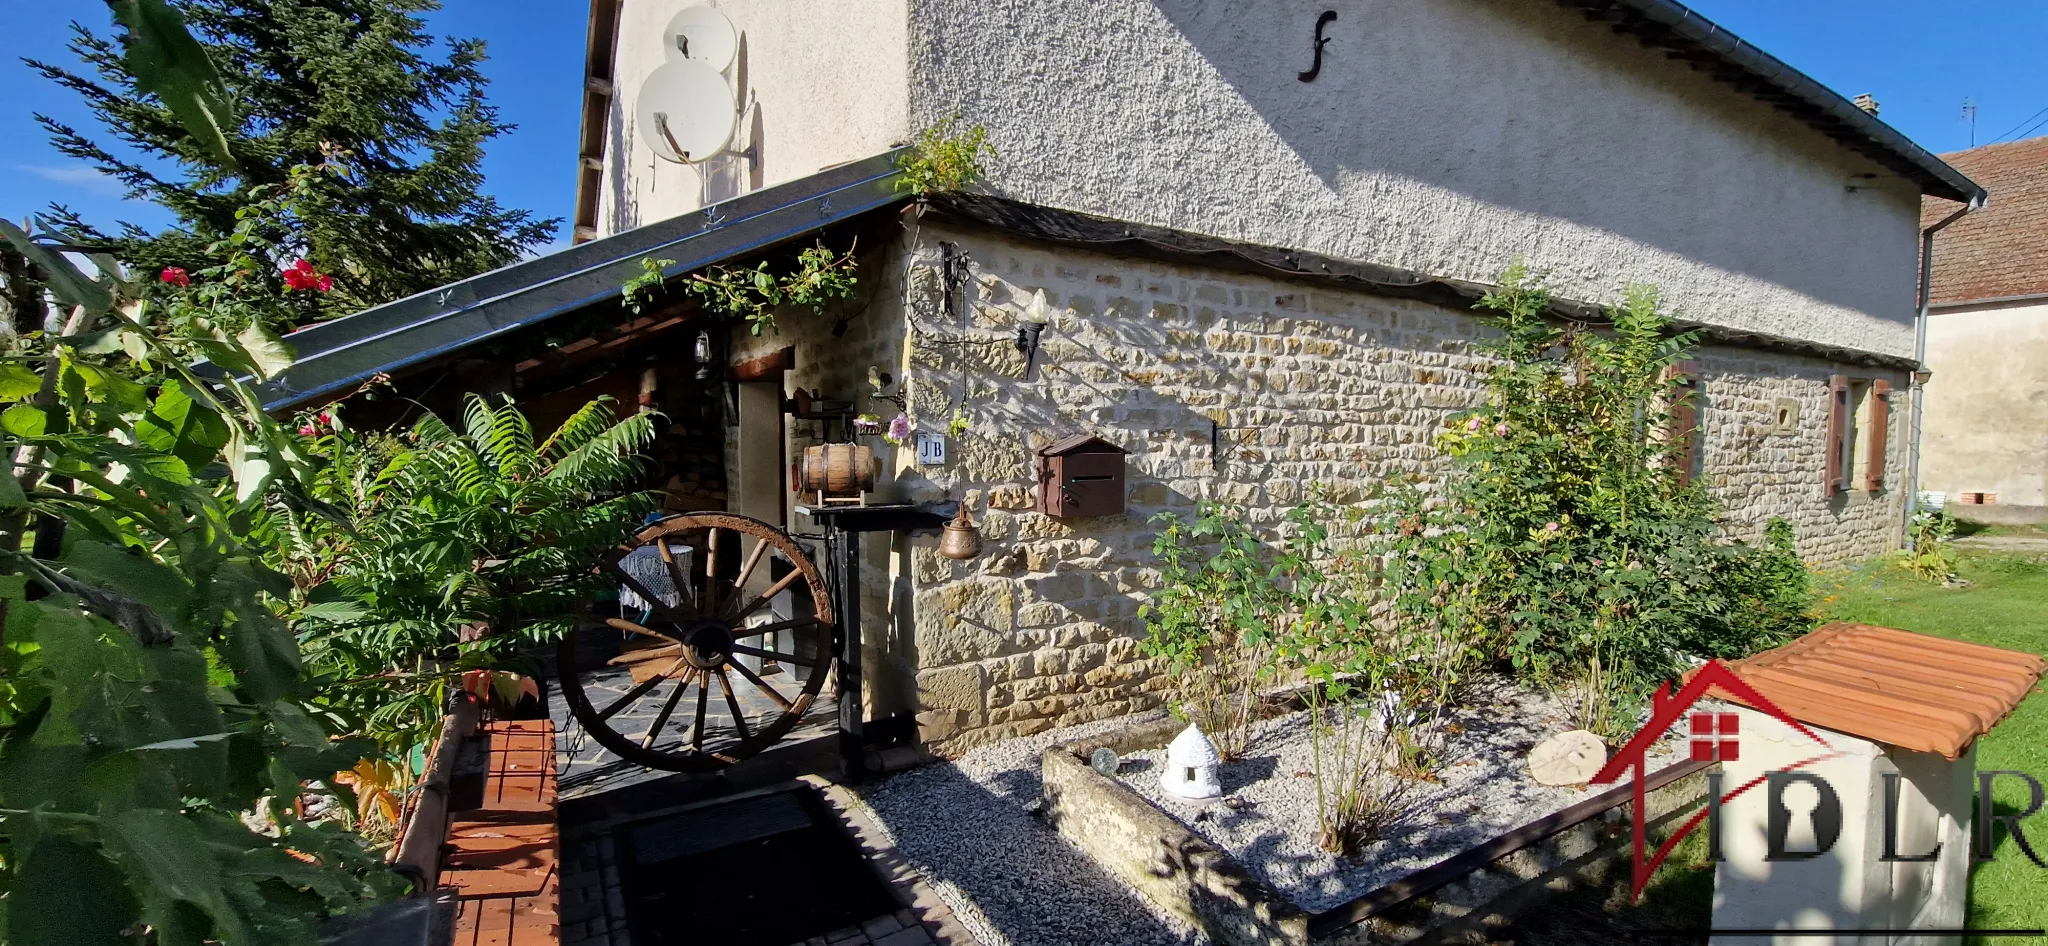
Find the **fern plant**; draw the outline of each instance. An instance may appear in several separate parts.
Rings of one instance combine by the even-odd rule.
[[[524,670],[518,654],[528,644],[560,636],[598,589],[591,567],[598,553],[623,539],[652,507],[651,494],[630,490],[643,471],[639,453],[654,437],[650,414],[616,419],[609,397],[589,403],[543,440],[509,398],[498,405],[471,394],[458,429],[429,414],[404,437],[354,434],[338,421],[315,429],[316,451],[325,459],[315,496],[345,512],[338,518],[280,508],[273,512],[280,570],[293,577],[309,662],[337,683],[324,694],[331,710],[396,753],[421,742],[446,695],[468,669]]]

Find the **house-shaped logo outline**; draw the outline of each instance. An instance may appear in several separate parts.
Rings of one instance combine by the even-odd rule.
[[[1613,784],[1623,773],[1632,771],[1633,867],[1632,896],[1639,899],[1647,881],[1675,845],[1696,828],[1705,811],[1695,816],[1646,859],[1645,794],[1646,757],[1651,746],[1709,690],[1716,686],[1810,738],[1826,750],[1832,748],[1817,732],[1795,719],[1740,678],[1717,658],[1700,667],[1675,697],[1670,692],[1670,681],[1662,682],[1653,699],[1652,718],[1592,778],[1589,784]],[[1727,793],[1721,801],[1728,801],[1757,784],[1761,778]]]

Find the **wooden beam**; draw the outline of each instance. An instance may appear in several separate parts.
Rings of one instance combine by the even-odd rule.
[[[795,368],[794,346],[787,346],[776,351],[733,365],[729,372],[730,379],[739,382],[746,382],[772,380],[779,377],[781,373]]]

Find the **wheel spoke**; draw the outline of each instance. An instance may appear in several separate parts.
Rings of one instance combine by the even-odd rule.
[[[769,543],[764,539],[757,539],[756,545],[745,561],[739,574],[735,579],[733,585],[733,593],[735,601],[744,594],[746,585],[768,547]]]
[[[744,606],[731,614],[729,620],[736,622],[753,612],[796,581],[804,577],[804,572],[793,569],[760,595],[747,601]]]
[[[733,653],[746,655],[804,667],[811,667],[816,665],[816,661],[798,657],[794,655],[735,644],[728,649]]]
[[[733,639],[738,639],[782,631],[823,625],[824,622],[814,617],[806,617],[764,624],[756,626],[735,628],[730,632]]]
[[[666,535],[656,539],[656,546],[672,580],[677,587],[679,600],[686,596],[693,598],[690,579],[673,556]]]
[[[677,686],[659,712],[652,725],[643,737],[640,744],[643,749],[649,748],[655,741],[661,729],[665,726],[684,693],[698,673],[688,672],[677,678]],[[705,690],[706,686],[699,686],[700,694]]]
[[[604,624],[624,632],[633,633],[649,636],[665,642],[678,643],[676,638],[637,623],[620,618],[606,618]]]
[[[692,750],[701,754],[703,745],[709,689],[707,680],[706,686],[699,686],[695,722],[692,737]]]
[[[706,583],[705,587],[704,614],[716,613],[719,595],[716,579],[717,560],[719,541],[719,529],[714,526],[708,528],[706,541],[705,570]]]
[[[790,710],[794,705],[782,696],[750,669],[741,664],[735,662],[726,664],[736,670],[750,682],[765,693],[783,710]]]
[[[685,658],[678,658],[668,669],[633,688],[618,700],[607,707],[597,715],[600,722],[608,720],[626,706],[655,687],[687,662]]]
[[[652,610],[667,620],[679,626],[689,623],[688,618],[677,608],[670,605],[614,561],[608,561],[605,566],[628,588],[650,605]]]
[[[675,658],[681,655],[681,645],[672,643],[665,646],[648,648],[623,653],[606,661],[608,666],[626,666],[650,661]]]
[[[744,713],[737,699],[728,674],[722,665],[719,669],[718,677],[728,709],[734,720],[736,729],[742,741],[750,740],[751,736]]]

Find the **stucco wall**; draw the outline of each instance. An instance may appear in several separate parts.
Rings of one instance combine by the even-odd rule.
[[[2048,373],[2048,302],[1938,309],[1929,321],[1927,363],[1933,374],[1927,386],[1923,422],[1922,489],[1947,492],[1952,502],[1960,492],[1994,492],[1999,505],[2048,506]]]
[[[742,36],[739,54],[726,76],[746,112],[732,145],[734,151],[758,144],[759,164],[731,155],[689,167],[661,160],[640,140],[633,116],[642,82],[665,59],[660,32],[676,12],[702,0],[633,0],[623,5],[615,61],[615,84],[598,218],[600,236],[661,219],[760,187],[791,180],[835,164],[871,156],[907,139],[907,0],[718,0],[709,4],[730,18]]]
[[[1626,279],[1657,283],[1689,318],[1892,354],[1910,354],[1918,203],[1914,187],[1771,108],[1551,3],[1528,0],[1330,0],[1312,5],[1216,0],[910,0],[911,120],[915,127],[956,111],[987,126],[1000,155],[989,186],[1023,200],[1247,241],[1408,267],[1426,273],[1486,281],[1517,253],[1554,272],[1554,286],[1568,296],[1604,301]],[[1320,77],[1303,84],[1316,17],[1324,8],[1337,11]]]
[[[1446,467],[1430,443],[1445,417],[1479,402],[1485,360],[1470,347],[1482,330],[1474,316],[1429,305],[1265,278],[1054,249],[991,235],[926,225],[905,260],[912,414],[920,429],[937,433],[962,404],[974,429],[950,442],[946,467],[920,467],[900,485],[910,498],[965,497],[982,521],[983,554],[964,564],[939,557],[932,538],[906,540],[911,582],[891,605],[895,634],[884,671],[915,679],[924,735],[942,750],[1156,706],[1162,681],[1136,652],[1142,596],[1156,586],[1150,517],[1161,511],[1188,513],[1200,497],[1242,504],[1260,527],[1273,526],[1313,481],[1328,484],[1339,502],[1358,499],[1375,481],[1404,472],[1440,477]],[[1895,544],[1902,489],[1824,498],[1822,485],[1828,377],[1847,370],[1811,359],[1732,349],[1701,351],[1705,475],[1728,511],[1730,534],[1751,537],[1771,515],[1792,520],[1808,560],[1833,561],[1880,552]],[[1059,436],[1092,431],[1130,450],[1126,515],[1058,521],[1032,511],[1033,450]],[[1019,310],[1042,287],[1055,312],[1030,378],[1012,341]],[[949,240],[970,256],[972,276],[954,317],[947,314],[933,246]],[[1902,483],[1904,411],[1891,415],[1889,482]],[[1773,434],[1780,397],[1800,404],[1793,430]],[[1223,425],[1221,449],[1210,451],[1211,420]]]

